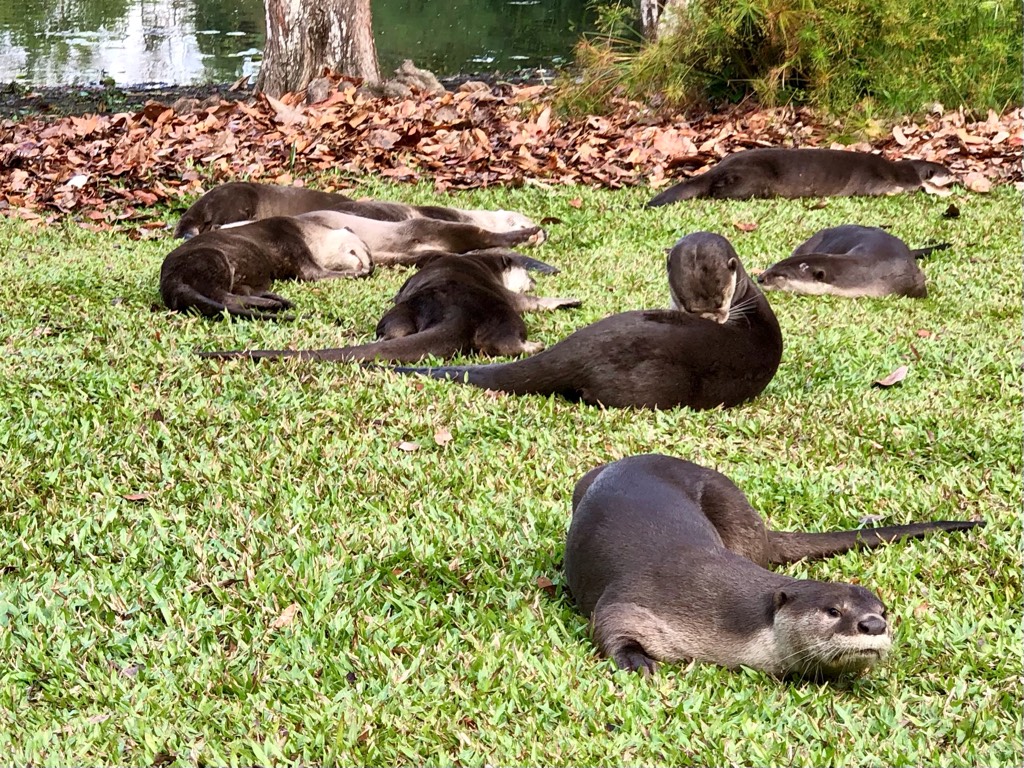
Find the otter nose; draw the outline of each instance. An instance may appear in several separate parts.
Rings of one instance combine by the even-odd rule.
[[[872,615],[863,619],[858,622],[858,630],[861,634],[874,635],[881,635],[886,631],[887,625],[886,621],[878,615]]]
[[[762,284],[764,283],[764,278],[763,273],[758,273],[755,277],[757,283]]]

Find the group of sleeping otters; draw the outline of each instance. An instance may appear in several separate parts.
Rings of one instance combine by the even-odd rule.
[[[366,201],[300,188],[229,182],[205,194],[181,217],[176,233],[187,240],[165,258],[159,288],[168,307],[215,317],[275,318],[293,305],[270,289],[277,279],[319,280],[370,275],[376,265],[418,265],[377,325],[377,342],[320,350],[254,350],[199,353],[214,358],[282,358],[403,363],[467,353],[524,357],[508,363],[434,367],[395,366],[397,372],[427,375],[518,395],[553,395],[606,407],[709,408],[734,406],[757,396],[773,378],[781,360],[783,335],[762,289],[847,296],[926,295],[917,259],[937,246],[915,251],[881,229],[848,225],[822,230],[752,280],[729,241],[708,231],[688,234],[671,247],[666,264],[671,308],[617,313],[578,330],[547,349],[528,340],[522,312],[580,306],[576,299],[533,297],[531,272],[550,273],[557,269],[511,249],[544,241],[545,232],[522,214]],[[861,586],[796,579],[767,570],[767,566],[826,556],[941,530],[966,530],[984,522],[939,521],[829,533],[770,531],[739,489],[722,474],[677,458],[653,454],[628,457],[590,470],[575,485],[564,562],[567,586],[590,622],[600,650],[622,668],[649,673],[658,661],[697,660],[822,679],[862,671],[886,655],[892,629],[881,600]],[[651,207],[692,198],[807,197],[890,194],[921,189],[942,195],[953,178],[943,166],[925,161],[890,161],[876,155],[820,149],[757,149],[740,152],[652,199]]]

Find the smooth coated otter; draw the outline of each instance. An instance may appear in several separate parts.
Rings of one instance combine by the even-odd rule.
[[[381,341],[350,347],[313,350],[262,350],[199,353],[202,357],[263,359],[288,357],[309,360],[345,361],[350,360],[386,360],[400,362],[413,362],[427,356],[445,357],[476,350],[488,355],[508,355],[531,354],[544,347],[538,342],[529,342],[521,313],[526,311],[549,310],[579,306],[578,299],[539,297],[523,294],[535,286],[527,271],[558,272],[555,268],[512,251],[494,249],[462,255],[440,254],[433,256],[423,268],[407,280],[394,299],[395,305],[380,320],[375,333]]]
[[[161,268],[160,289],[165,304],[174,311],[195,310],[208,317],[218,317],[226,312],[238,318],[267,319],[293,306],[290,301],[268,290],[274,280],[293,279],[309,281],[370,275],[374,267],[366,244],[347,228],[330,226],[317,218],[300,217],[274,217],[238,227],[205,232],[185,241],[166,257]]]
[[[418,373],[516,394],[562,395],[566,399],[611,407],[673,408],[681,405],[696,409],[734,406],[758,395],[772,379],[781,360],[782,338],[779,325],[765,297],[748,276],[729,241],[716,234],[701,231],[680,239],[669,253],[667,268],[673,309],[636,311],[613,315],[577,331],[545,351],[524,360],[492,365],[425,368],[395,368],[401,373]]]
[[[621,668],[653,673],[657,662],[693,659],[730,667],[749,666],[781,677],[791,673],[820,679],[866,670],[887,653],[892,638],[884,604],[871,592],[853,584],[800,580],[768,571],[764,566],[830,556],[856,548],[869,548],[938,531],[966,530],[985,523],[965,521],[940,521],[828,533],[769,531],[743,494],[725,475],[677,458],[654,454],[629,457],[588,471],[575,486],[564,561],[567,584],[582,612],[591,619],[593,635],[601,651]]]
[[[244,221],[254,221],[277,216],[293,216],[311,211],[325,209],[351,201],[346,195],[328,193],[299,187],[270,185],[244,182],[229,182],[216,187],[199,198],[181,217],[176,228],[175,236],[186,239],[207,231],[218,229],[226,224]]]
[[[231,182],[220,185],[204,195],[191,206],[181,218],[176,229],[176,236],[185,238],[232,223],[257,220],[274,216],[289,216],[329,209],[380,221],[398,222],[421,218],[475,225],[496,232],[505,232],[518,229],[530,229],[536,226],[527,216],[513,211],[448,208],[439,206],[415,206],[383,201],[353,200],[345,195],[328,193],[302,188],[245,182]]]
[[[850,151],[825,149],[760,148],[741,151],[727,156],[703,174],[688,179],[662,192],[647,203],[650,208],[693,198],[741,199],[776,197],[790,198],[865,195],[886,195],[922,189],[937,195],[952,194],[943,187],[953,181],[953,177],[943,165],[929,161],[911,160],[891,161],[879,155]]]
[[[522,228],[505,231],[494,231],[472,224],[424,218],[415,218],[397,222],[381,221],[334,210],[320,210],[300,215],[304,219],[316,221],[328,227],[349,229],[367,245],[375,265],[416,264],[424,254],[439,252],[457,254],[489,248],[509,248],[522,244],[535,244],[543,241],[544,233],[540,227]],[[235,226],[227,225],[223,229]]]
[[[765,290],[778,290],[815,295],[828,294],[846,297],[877,297],[894,294],[915,298],[927,297],[925,277],[915,260],[935,250],[949,248],[946,243],[912,251],[902,240],[878,228],[855,225],[845,225],[819,231],[795,249],[791,256],[767,268],[756,279]]]

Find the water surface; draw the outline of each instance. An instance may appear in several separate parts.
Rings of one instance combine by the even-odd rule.
[[[245,74],[257,73],[266,31],[263,0],[0,0],[0,82],[18,81],[28,85],[94,84],[107,75],[123,86],[150,83],[189,84],[232,81]],[[510,72],[521,69],[556,66],[570,57],[573,44],[591,23],[586,0],[373,0],[374,27],[382,73],[389,73],[406,57],[440,75],[476,72]]]

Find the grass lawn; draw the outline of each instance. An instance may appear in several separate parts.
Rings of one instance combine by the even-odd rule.
[[[560,275],[538,277],[538,293],[583,298],[583,309],[527,316],[530,338],[549,343],[611,312],[668,305],[663,249],[684,233],[706,228],[729,236],[749,270],[764,268],[821,227],[845,223],[886,224],[913,247],[944,240],[954,247],[927,258],[928,299],[851,300],[771,294],[787,342],[779,373],[759,399],[726,412],[605,410],[537,397],[518,398],[346,364],[217,362],[196,359],[193,349],[337,345],[367,339],[407,272],[381,269],[369,280],[278,286],[301,310],[296,323],[216,322],[165,312],[156,277],[172,239],[141,242],[60,225],[37,230],[0,218],[0,403],[0,753],[8,763],[37,764],[554,764],[1020,765],[1021,761],[1021,198],[1012,188],[956,197],[962,216],[942,219],[948,201],[924,195],[832,200],[819,209],[805,201],[693,202],[655,210],[640,208],[651,192],[528,187],[460,195],[453,205],[510,208],[561,219],[535,255],[564,269]],[[616,670],[597,653],[564,588],[560,567],[574,481],[595,464],[650,450],[686,457],[729,474],[776,528],[841,529],[878,515],[881,523],[983,517],[988,527],[785,568],[793,576],[861,582],[886,600],[896,625],[893,653],[881,669],[845,685],[777,681],[761,673],[695,665],[664,665],[651,681]],[[357,192],[421,203],[445,201],[426,187],[367,185]],[[869,384],[904,363],[911,370],[902,385],[884,391]],[[537,584],[542,576],[559,586],[554,595]],[[733,222],[758,223],[745,234]]]

